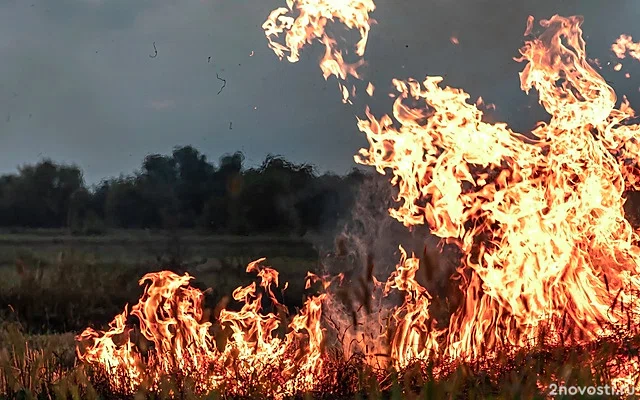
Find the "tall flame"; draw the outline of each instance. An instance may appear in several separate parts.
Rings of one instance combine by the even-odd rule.
[[[541,329],[554,328],[556,332],[573,332],[572,338],[588,340],[607,334],[606,321],[623,322],[627,314],[610,308],[614,297],[630,305],[634,290],[640,289],[638,236],[625,217],[623,191],[637,188],[638,148],[634,137],[640,127],[626,122],[634,113],[626,102],[617,110],[615,92],[586,61],[580,18],[555,16],[540,23],[546,30],[540,37],[526,42],[519,59],[528,63],[520,75],[522,90],[538,89],[541,104],[551,116],[550,123],[539,123],[530,138],[509,129],[505,123],[490,124],[482,121],[483,113],[467,101],[470,97],[462,90],[440,86],[442,77],[429,77],[421,84],[415,80],[393,82],[400,94],[394,104],[394,120],[387,115],[378,120],[367,110],[368,120],[360,120],[359,127],[367,136],[371,148],[361,150],[355,161],[376,167],[381,174],[390,169],[399,188],[398,208],[390,210],[392,216],[407,226],[428,223],[434,234],[451,243],[456,243],[465,255],[458,270],[465,298],[462,307],[452,315],[444,353],[451,358],[472,359],[503,346],[525,346],[538,336]],[[410,107],[404,103],[408,100],[423,102],[423,107]],[[556,343],[568,338],[555,336]]]

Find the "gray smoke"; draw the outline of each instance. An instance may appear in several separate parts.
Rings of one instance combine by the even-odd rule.
[[[440,239],[430,234],[427,226],[417,226],[410,229],[390,216],[388,210],[397,206],[397,188],[391,185],[388,176],[373,174],[366,179],[359,188],[354,204],[348,216],[339,227],[338,232],[332,235],[333,241],[329,242],[326,235],[324,243],[317,243],[321,251],[323,265],[327,274],[334,275],[343,272],[348,280],[366,273],[367,262],[370,257],[374,264],[373,274],[379,281],[385,281],[395,268],[401,257],[399,246],[403,247],[409,255],[413,253],[420,258],[426,252],[435,267],[429,274],[421,270],[417,278],[420,283],[431,291],[436,291],[446,286],[447,278],[455,271],[456,257],[454,253],[445,248],[443,253],[438,245]]]

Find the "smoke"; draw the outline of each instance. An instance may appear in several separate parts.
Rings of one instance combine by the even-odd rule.
[[[439,246],[439,239],[430,234],[427,226],[414,227],[410,230],[389,215],[389,209],[397,206],[396,200],[399,189],[391,184],[389,177],[375,173],[367,176],[358,188],[353,205],[348,215],[333,234],[331,243],[327,239],[331,236],[325,235],[324,252],[321,252],[322,272],[330,276],[345,275],[341,285],[331,285],[331,294],[323,304],[329,340],[341,343],[346,359],[357,353],[365,355],[373,365],[384,367],[388,362],[390,332],[394,325],[393,309],[402,303],[404,294],[394,291],[389,296],[384,296],[384,284],[376,285],[370,275],[380,282],[385,283],[401,259],[400,245],[410,254],[414,253],[422,260],[416,279],[441,305],[450,293],[450,277],[455,271],[459,255],[447,247]],[[436,316],[436,320],[446,325],[449,317],[448,311],[442,311]]]
[[[388,176],[375,173],[367,176],[358,189],[352,208],[345,219],[340,223],[336,232],[332,233],[332,241],[325,240],[330,236],[325,235],[324,242],[317,240],[316,244],[320,251],[324,272],[333,276],[343,272],[347,281],[356,279],[367,274],[367,265],[373,263],[373,276],[384,282],[395,268],[400,259],[399,245],[403,247],[409,255],[414,254],[419,257],[428,257],[432,270],[426,271],[427,265],[421,266],[417,279],[426,288],[433,293],[439,292],[447,287],[448,278],[454,271],[457,264],[457,254],[447,246],[440,246],[438,238],[429,233],[428,226],[406,227],[389,215],[389,209],[397,206],[398,189],[391,184]]]

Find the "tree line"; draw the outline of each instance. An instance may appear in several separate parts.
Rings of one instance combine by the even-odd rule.
[[[48,159],[20,167],[16,173],[0,176],[0,227],[65,228],[86,234],[103,232],[105,228],[137,228],[166,229],[170,228],[203,229],[212,232],[245,235],[262,233],[289,234],[303,234],[311,230],[321,230],[334,226],[351,207],[357,188],[366,176],[360,171],[355,169],[347,175],[318,174],[313,166],[308,164],[295,164],[279,156],[269,155],[258,167],[246,168],[242,152],[222,155],[218,163],[211,163],[206,156],[192,146],[182,146],[174,149],[171,155],[151,154],[144,158],[140,170],[131,174],[104,180],[98,185],[86,187],[81,169],[75,165],[59,164]]]

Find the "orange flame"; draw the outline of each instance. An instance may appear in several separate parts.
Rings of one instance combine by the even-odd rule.
[[[623,34],[615,41],[611,48],[615,55],[620,59],[625,59],[627,54],[631,57],[635,59],[640,60],[640,43],[634,42],[632,36]]]
[[[615,93],[586,61],[580,18],[555,16],[539,23],[547,30],[538,38],[526,42],[519,60],[528,62],[520,76],[523,90],[537,89],[543,106],[551,116],[550,123],[540,123],[530,138],[509,129],[505,123],[489,124],[482,121],[482,112],[467,102],[470,96],[461,90],[440,86],[442,77],[427,77],[425,82],[393,80],[399,94],[392,112],[399,129],[388,115],[378,120],[367,111],[368,120],[359,121],[359,129],[365,133],[371,148],[361,150],[355,162],[376,167],[381,174],[390,169],[393,174],[392,183],[399,186],[398,206],[389,213],[407,226],[428,223],[435,235],[459,246],[465,255],[458,270],[465,302],[451,317],[443,355],[456,359],[473,359],[506,346],[524,347],[536,339],[542,328],[555,328],[555,332],[574,332],[571,338],[556,336],[548,340],[593,339],[609,333],[604,321],[622,322],[628,315],[610,307],[615,296],[630,305],[634,290],[640,289],[638,236],[624,216],[622,192],[637,187],[638,147],[634,138],[640,126],[624,123],[634,112],[625,101],[617,110]],[[420,109],[405,104],[405,100],[424,102]]]
[[[371,26],[373,22],[368,15],[376,9],[373,0],[287,0],[288,8],[282,7],[272,11],[268,18],[262,26],[271,48],[281,60],[288,53],[287,60],[293,63],[299,60],[300,52],[305,45],[317,40],[323,43],[325,47],[325,54],[320,64],[325,79],[332,75],[337,78],[344,102],[349,102],[349,90],[346,85],[346,81],[349,76],[359,79],[358,68],[365,64],[363,59]],[[357,43],[355,53],[361,58],[354,63],[347,63],[338,45],[338,41],[327,32],[328,21],[340,20],[348,29],[357,29],[360,34],[360,39]],[[284,44],[275,39],[286,32]],[[298,13],[297,17],[291,16],[294,12]]]
[[[438,354],[439,347],[438,340],[443,332],[435,329],[435,321],[430,315],[429,310],[431,297],[424,288],[414,279],[420,265],[419,259],[413,257],[408,259],[405,250],[400,248],[402,256],[401,261],[396,270],[390,277],[385,286],[385,295],[393,288],[405,293],[404,303],[396,309],[393,317],[398,325],[391,341],[391,357],[397,367],[403,367],[417,359],[429,359]]]
[[[370,81],[367,86],[366,91],[369,96],[373,96],[375,89],[375,87]]]
[[[456,274],[463,300],[440,330],[432,314],[432,296],[415,278],[421,262],[400,248],[401,260],[384,285],[371,276],[358,293],[364,306],[354,311],[350,322],[341,304],[353,304],[352,299],[341,300],[332,282],[343,282],[342,274],[332,280],[308,273],[306,288],[319,281],[323,292],[307,300],[301,311],[286,324],[286,309],[280,304],[274,291],[279,285],[279,274],[258,260],[249,264],[246,271],[257,274],[261,283],[236,288],[232,298],[243,306],[238,312],[223,308],[215,324],[229,335],[221,340],[211,333],[215,325],[203,318],[203,293],[187,285],[192,278],[165,271],[144,276],[145,293],[130,313],[140,321],[140,334],[153,345],[145,355],[126,326],[128,310],[117,316],[106,333],[88,329],[77,338],[89,344],[77,353],[84,363],[105,370],[112,386],[129,394],[146,382],[154,387],[162,377],[176,372],[195,377],[199,391],[223,387],[232,395],[244,395],[241,378],[278,372],[265,391],[278,398],[313,389],[326,364],[328,332],[346,356],[356,351],[365,353],[368,362],[402,368],[415,359],[470,360],[496,355],[499,351],[525,348],[541,337],[549,344],[584,343],[611,334],[613,325],[635,323],[640,307],[634,297],[640,288],[640,237],[624,217],[624,191],[640,189],[640,149],[637,137],[640,127],[631,120],[636,115],[625,97],[617,108],[615,92],[587,62],[580,17],[554,17],[539,22],[545,30],[539,37],[526,40],[517,60],[526,64],[520,75],[522,91],[538,90],[539,102],[551,116],[548,123],[540,122],[530,135],[514,132],[504,123],[486,123],[478,107],[463,90],[440,86],[444,78],[432,75],[422,82],[393,80],[397,93],[392,115],[376,119],[367,107],[367,119],[357,123],[369,142],[369,149],[361,149],[355,161],[393,174],[392,183],[398,187],[397,207],[389,210],[391,216],[409,227],[426,223],[441,240],[458,246],[463,253]],[[326,76],[337,75],[342,89],[347,74],[359,78],[353,67],[345,64],[334,40],[325,33],[326,21],[336,18],[361,32],[357,55],[363,55],[374,3],[363,1],[288,1],[289,9],[275,9],[264,26],[272,50],[297,62],[300,50],[309,40],[320,39],[327,49],[322,66]],[[627,385],[638,381],[637,361],[629,362],[613,376],[613,384]],[[403,295],[402,305],[390,307],[384,301],[392,292]],[[286,46],[271,39],[286,31]],[[532,34],[534,18],[528,18],[525,36]],[[263,309],[263,296],[272,307],[271,313]],[[284,15],[295,8],[299,18]]]
[[[282,338],[274,333],[283,321],[281,316],[262,312],[262,292],[258,291],[255,282],[247,287],[238,287],[232,297],[243,304],[240,311],[220,310],[219,324],[232,332],[224,345],[217,347],[215,337],[209,332],[213,323],[203,321],[203,293],[187,284],[193,278],[187,274],[180,276],[168,271],[146,274],[140,281],[140,285],[148,283],[138,304],[133,307],[131,314],[139,319],[141,335],[153,345],[149,355],[143,356],[139,346],[131,340],[131,329],[125,330],[127,311],[117,316],[107,332],[98,332],[89,328],[77,337],[80,342],[88,342],[88,347],[77,351],[81,361],[106,371],[112,389],[126,393],[133,393],[147,380],[153,389],[161,379],[176,373],[196,378],[196,389],[203,393],[216,388],[224,382],[233,382],[240,377],[254,376],[271,367],[277,369],[284,381],[269,390],[277,398],[298,390],[308,390],[314,386],[314,376],[322,370],[321,356],[324,334],[320,324],[320,307],[324,295],[309,298],[298,315],[294,317],[287,327],[288,333]],[[264,258],[248,264],[247,272],[256,272],[261,279],[260,286],[267,295],[276,309],[282,308],[272,289],[278,285],[278,272],[262,265]],[[242,396],[242,385],[232,385],[226,390]]]

